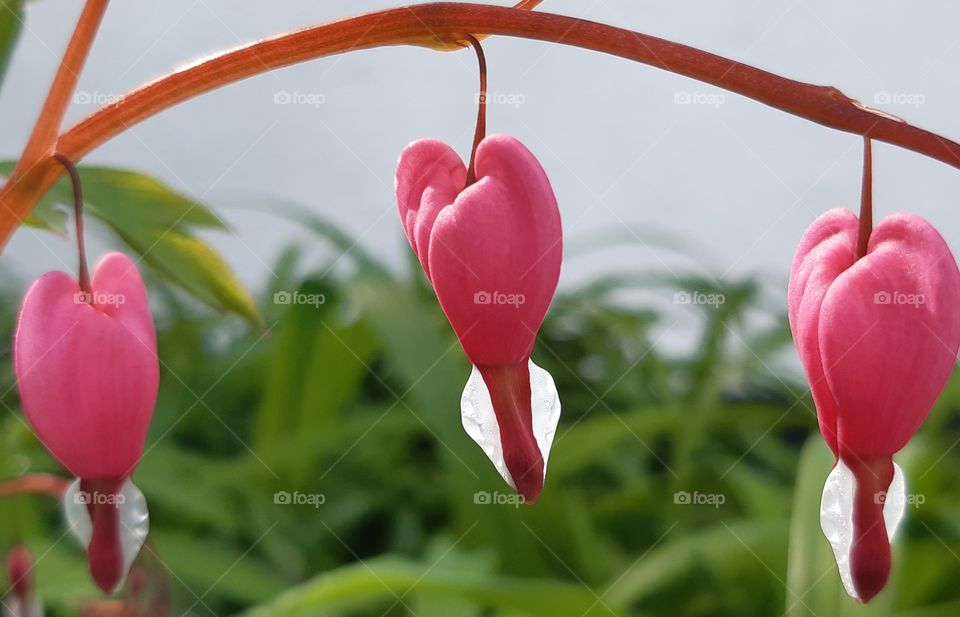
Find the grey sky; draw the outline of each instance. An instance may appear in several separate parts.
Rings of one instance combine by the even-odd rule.
[[[542,160],[558,196],[568,238],[595,229],[628,224],[641,229],[670,231],[692,242],[711,271],[723,277],[760,273],[776,284],[784,284],[795,243],[812,218],[829,207],[858,204],[861,155],[859,138],[829,130],[700,83],[617,58],[531,41],[497,38],[485,43],[490,67],[490,131],[516,134]],[[475,112],[476,66],[471,53],[443,54],[415,48],[386,48],[320,60],[263,75],[198,98],[144,122],[92,153],[87,161],[147,171],[188,194],[208,200],[239,233],[210,236],[247,283],[262,286],[279,247],[310,235],[268,215],[232,210],[230,206],[269,195],[306,204],[347,228],[367,249],[397,264],[407,249],[394,209],[393,170],[399,151],[409,141],[426,136],[441,137],[467,156]],[[849,94],[953,138],[959,138],[960,64],[960,5],[945,0],[917,3],[889,1],[733,1],[545,0],[542,10],[585,17],[684,42],[801,80],[838,86]],[[95,104],[219,49],[292,29],[398,3],[388,1],[337,1],[167,0],[163,2],[116,2],[111,5],[79,87],[82,96],[67,115],[71,124],[93,110]],[[0,97],[0,150],[11,159],[19,153],[82,3],[78,0],[37,0],[28,9],[27,26]],[[909,209],[933,221],[956,251],[960,173],[942,164],[883,144],[875,148],[876,216]],[[569,285],[594,273],[629,268],[680,268],[686,261],[669,252],[637,244],[611,248],[566,263],[562,284]],[[27,278],[74,261],[71,242],[21,229],[1,259]],[[277,104],[278,93],[286,93],[294,103]],[[94,242],[91,253],[107,248]]]

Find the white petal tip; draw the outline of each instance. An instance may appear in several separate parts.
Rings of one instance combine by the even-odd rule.
[[[505,462],[499,427],[488,389],[479,370],[474,365],[461,397],[461,408],[462,424],[465,431],[483,450],[503,478],[511,487],[516,488]],[[561,405],[556,387],[552,377],[548,372],[529,360],[529,365],[533,432],[544,463],[544,478],[546,475],[547,463],[561,412]]]
[[[149,516],[145,496],[128,477],[123,484],[119,493],[114,496],[116,505],[119,511],[119,529],[124,575],[110,593],[116,592],[123,586],[126,577],[149,532]],[[91,499],[97,498],[80,489],[81,480],[77,477],[68,487],[64,494],[62,503],[66,522],[71,533],[85,549],[89,544],[92,536],[92,523],[87,507]]]
[[[850,553],[853,542],[853,507],[856,479],[851,470],[840,460],[829,475],[825,483],[821,501],[820,516],[821,528],[832,548],[842,582],[846,591],[851,598],[860,600],[859,594],[855,590],[851,574]],[[902,469],[894,462],[894,475],[885,497],[883,513],[889,541],[892,541],[903,518],[906,502],[905,478]]]

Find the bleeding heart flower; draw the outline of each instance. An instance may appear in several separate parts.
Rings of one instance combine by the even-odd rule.
[[[14,346],[15,373],[22,403],[27,417],[45,447],[78,478],[65,492],[64,507],[70,527],[88,549],[90,571],[96,583],[107,593],[119,588],[148,531],[144,497],[129,479],[142,454],[146,434],[157,397],[159,373],[155,330],[144,285],[135,264],[124,255],[115,252],[104,257],[94,271],[89,292],[82,290],[79,283],[64,272],[47,272],[28,289],[19,317]]]
[[[811,387],[821,432],[838,460],[826,484],[821,509],[822,528],[832,544],[847,592],[866,603],[884,587],[890,571],[890,541],[902,516],[906,497],[902,471],[892,460],[893,454],[903,448],[924,420],[952,372],[960,343],[960,276],[955,259],[939,233],[928,222],[911,214],[896,214],[883,219],[871,234],[865,257],[857,259],[858,218],[847,209],[834,209],[819,217],[804,234],[792,264],[788,297],[790,326]]]
[[[6,567],[9,583],[9,595],[3,600],[3,617],[43,617],[43,609],[38,597],[36,597],[33,571],[34,563],[28,548],[22,544],[16,544],[7,553]]]
[[[467,171],[460,157],[444,142],[428,139],[413,142],[402,152],[395,177],[399,211],[406,235],[436,293],[441,306],[474,368],[461,401],[464,429],[482,447],[503,477],[531,504],[542,491],[547,459],[561,409],[552,377],[530,361],[535,339],[558,284],[562,252],[562,232],[559,211],[548,178],[535,157],[515,138],[495,134],[481,141],[475,155],[475,183],[465,187]]]

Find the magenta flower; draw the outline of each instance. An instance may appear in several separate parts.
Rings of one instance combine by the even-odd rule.
[[[128,480],[143,452],[145,438],[157,396],[159,373],[155,329],[149,309],[146,291],[136,266],[124,254],[112,253],[104,257],[94,271],[89,291],[83,291],[77,281],[61,271],[44,274],[28,289],[19,317],[14,346],[15,373],[22,404],[29,422],[44,445],[78,479],[65,491],[64,506],[70,527],[88,549],[89,565],[94,581],[107,593],[119,588],[147,532],[146,509],[142,493]]]
[[[482,447],[503,477],[531,504],[542,491],[547,459],[561,408],[551,376],[529,360],[536,337],[558,284],[562,252],[562,231],[558,207],[548,179],[535,157],[515,138],[495,134],[480,142],[475,158],[476,182],[466,186],[467,171],[460,157],[444,142],[428,139],[413,142],[402,152],[396,174],[397,201],[404,230],[464,351],[474,366],[461,403],[464,429]]]
[[[858,218],[846,209],[834,209],[819,217],[803,236],[792,265],[788,298],[790,327],[811,387],[821,432],[838,459],[825,487],[821,511],[821,525],[832,545],[849,595],[867,602],[884,587],[890,571],[890,542],[904,511],[905,492],[902,470],[891,460],[919,428],[952,372],[960,343],[960,276],[955,259],[939,233],[928,222],[911,214],[896,214],[883,219],[871,234],[865,257],[857,259]]]
[[[34,573],[34,563],[31,553],[25,544],[16,544],[7,552],[6,568],[9,585],[7,597],[3,599],[3,617],[43,617],[43,612],[42,606],[35,592]]]

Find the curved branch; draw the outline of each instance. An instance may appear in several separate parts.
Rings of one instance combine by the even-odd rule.
[[[0,498],[24,494],[37,494],[46,495],[56,499],[61,498],[70,481],[61,477],[49,474],[37,473],[20,476],[6,481],[0,481]]]
[[[834,129],[866,136],[918,152],[960,169],[960,144],[911,125],[891,115],[868,108],[834,88],[803,83],[684,45],[633,31],[571,17],[514,8],[447,2],[389,9],[307,28],[231,50],[162,78],[93,113],[61,136],[57,149],[74,161],[137,122],[190,98],[259,73],[313,59],[358,50],[400,44],[442,48],[463,46],[463,35],[505,35],[565,44],[618,56],[684,75],[756,100],[767,105]],[[36,182],[8,182],[0,191],[0,202],[21,218],[63,172],[57,165],[38,165]],[[0,212],[0,246],[18,222]]]
[[[25,147],[20,165],[31,165],[52,149],[56,142],[62,121],[76,86],[80,73],[88,55],[108,4],[108,0],[87,0],[77,22],[76,27],[65,51],[37,121]]]

